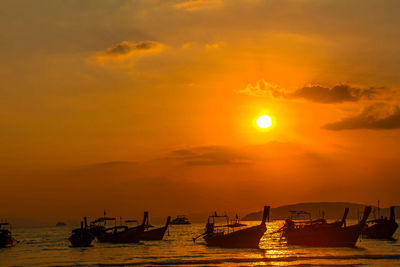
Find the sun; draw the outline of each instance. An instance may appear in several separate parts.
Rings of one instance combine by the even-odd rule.
[[[265,129],[268,128],[272,126],[272,120],[270,116],[266,115],[263,115],[259,117],[256,122],[257,122],[258,127],[263,128],[261,129]]]

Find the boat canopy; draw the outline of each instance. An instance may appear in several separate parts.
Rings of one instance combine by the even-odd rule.
[[[101,217],[103,218],[95,219],[97,220],[91,222],[91,224],[95,224],[100,222],[111,221],[115,221],[116,219],[117,218],[109,217]]]
[[[307,216],[310,221],[311,219],[311,214],[310,212],[294,210],[291,210],[289,211],[291,215],[290,214],[290,219],[295,220],[302,220],[306,219]]]
[[[104,230],[107,231],[122,229],[128,229],[128,227],[126,226],[113,226],[115,227],[111,227]]]

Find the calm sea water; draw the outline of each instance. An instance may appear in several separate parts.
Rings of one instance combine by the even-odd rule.
[[[20,242],[11,248],[0,249],[0,266],[116,266],[122,265],[161,266],[187,265],[198,266],[257,266],[261,265],[276,266],[400,266],[400,241],[380,241],[363,239],[359,241],[356,248],[312,248],[287,246],[280,238],[280,234],[270,234],[281,227],[282,221],[268,223],[268,229],[260,243],[261,249],[226,249],[205,247],[203,240],[193,243],[192,238],[203,231],[205,224],[179,225],[173,225],[163,241],[151,241],[138,244],[105,244],[94,242],[91,248],[71,248],[67,239],[72,229],[68,227],[34,228],[22,228],[13,230],[13,235]],[[394,236],[399,238],[399,230]],[[249,221],[248,225],[257,224]]]

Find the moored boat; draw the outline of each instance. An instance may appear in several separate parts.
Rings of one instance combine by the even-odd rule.
[[[167,230],[170,223],[170,216],[168,216],[167,219],[166,224],[162,227],[154,229],[149,230],[150,227],[149,220],[147,219],[145,231],[141,234],[140,239],[141,240],[145,241],[149,241],[162,240]]]
[[[146,224],[147,216],[149,215],[145,211],[143,221],[141,225],[134,227],[129,227],[124,225],[107,228],[97,236],[97,238],[99,242],[115,243],[138,243],[140,240],[140,238],[146,227],[145,222]]]
[[[235,219],[230,221],[230,224],[229,222],[228,227],[234,228],[237,227],[243,227],[248,225],[241,223],[238,215],[236,213]]]
[[[87,223],[87,219],[88,218],[84,217],[84,222],[81,222],[81,227],[76,229],[72,230],[72,234],[68,239],[71,243],[72,248],[73,247],[87,247],[91,246],[91,244],[95,237],[90,231],[88,228]]]
[[[178,215],[175,219],[170,222],[171,225],[186,225],[191,224],[191,223],[185,215]]]
[[[387,217],[373,220],[366,222],[371,225],[367,227],[366,227],[363,232],[363,236],[367,238],[374,239],[386,239],[391,240],[393,239],[393,235],[397,229],[398,225],[395,219],[395,207],[391,205],[390,210],[390,219],[387,219]]]
[[[197,237],[203,236],[208,246],[212,246],[228,248],[259,248],[259,244],[260,240],[266,231],[266,225],[267,217],[269,219],[269,215],[270,207],[265,205],[264,209],[262,221],[259,225],[238,230],[234,230],[235,226],[229,226],[229,218],[226,216],[218,216],[215,212],[215,214],[209,217],[205,233]],[[225,217],[227,221],[227,225],[219,226],[215,226],[215,219],[219,217]]]
[[[346,226],[345,220],[348,212],[348,210],[345,211],[342,221],[332,223],[328,223],[324,220],[319,220],[308,223],[297,223],[289,219],[285,223],[284,227],[282,229],[282,235],[286,240],[288,245],[312,246],[319,247],[354,247],[362,231],[366,224],[367,219],[371,211],[371,206],[365,207],[363,217],[359,223],[351,226]]]
[[[12,236],[11,229],[12,227],[10,226],[12,225],[7,222],[1,222],[0,225],[0,248],[11,247],[13,246],[14,240]]]
[[[96,237],[97,237],[105,232],[107,224],[107,222],[114,222],[114,226],[117,226],[115,225],[116,221],[116,218],[103,216],[91,222],[89,228],[90,232]]]

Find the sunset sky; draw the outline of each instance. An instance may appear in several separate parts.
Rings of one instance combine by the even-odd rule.
[[[42,0],[38,1],[2,0],[0,11],[0,199],[2,206],[0,217],[28,217],[45,220],[74,219],[84,215],[99,216],[106,208],[111,214],[136,217],[146,209],[156,216],[219,210],[259,211],[265,203],[274,206],[305,201],[350,201],[374,205],[379,198],[383,206],[400,205],[400,1],[394,0],[151,0]],[[261,114],[272,117],[272,127],[265,129],[257,127],[256,120]]]

